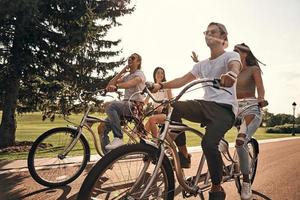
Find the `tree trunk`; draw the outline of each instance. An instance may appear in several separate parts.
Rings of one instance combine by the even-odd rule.
[[[16,109],[18,95],[19,89],[19,82],[17,79],[13,79],[15,80],[10,79],[8,84],[7,85],[5,95],[4,94],[3,109],[2,118],[0,128],[0,148],[6,147],[9,146],[14,145],[15,141],[16,123],[15,113]]]
[[[15,141],[16,123],[15,113],[16,109],[19,92],[20,83],[22,71],[22,58],[24,55],[23,49],[22,26],[22,22],[23,18],[22,15],[17,16],[15,23],[15,30],[12,48],[11,49],[11,55],[9,61],[9,68],[10,70],[7,77],[5,82],[4,80],[5,88],[5,92],[3,102],[3,108],[2,119],[0,127],[0,148],[9,146],[14,145]]]

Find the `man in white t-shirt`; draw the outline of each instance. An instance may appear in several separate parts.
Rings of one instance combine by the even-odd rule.
[[[207,29],[204,33],[207,46],[210,48],[211,54],[210,58],[204,60],[194,65],[191,71],[183,76],[170,81],[154,85],[154,91],[164,88],[179,88],[192,81],[198,78],[220,78],[222,86],[227,88],[232,94],[210,87],[204,87],[204,97],[200,100],[178,101],[173,105],[174,109],[170,120],[180,122],[182,118],[195,122],[198,122],[206,126],[206,132],[201,143],[203,151],[206,157],[212,182],[212,186],[209,195],[210,200],[216,199],[219,200],[225,199],[226,194],[221,186],[222,176],[222,160],[220,152],[218,150],[218,145],[221,139],[232,126],[235,120],[235,116],[237,112],[236,83],[236,79],[242,67],[239,54],[235,52],[226,52],[223,48],[228,46],[227,31],[223,24],[213,22],[208,25]],[[178,147],[181,166],[185,168],[190,168],[191,158],[186,147],[186,138],[185,134],[180,134],[175,141]]]

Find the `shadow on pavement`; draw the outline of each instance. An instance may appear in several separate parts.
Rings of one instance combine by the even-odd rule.
[[[255,196],[259,196],[260,198],[259,199],[267,200],[271,200],[272,199],[259,192],[254,190],[252,190],[253,194],[255,195],[253,199],[254,200],[256,199]]]
[[[54,188],[44,188],[27,194],[20,197],[22,199],[28,198],[31,199],[30,197],[32,197],[39,194],[44,193],[50,194],[53,193],[57,193],[58,190],[62,190],[63,191],[61,195],[55,199],[60,200],[64,200],[68,199],[71,200],[75,200],[77,195],[77,194],[72,196],[69,198],[66,197],[70,194],[72,188],[71,187],[67,185],[67,186],[60,187]]]
[[[15,199],[20,199],[21,193],[25,190],[23,189],[16,189],[19,184],[21,184],[22,180],[27,177],[20,176],[19,174],[11,173],[0,173],[0,199],[10,200]],[[0,169],[1,169],[6,165],[14,161],[4,160],[0,160]]]

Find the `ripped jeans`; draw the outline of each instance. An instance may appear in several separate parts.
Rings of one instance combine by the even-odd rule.
[[[251,138],[259,127],[261,123],[262,119],[262,113],[256,99],[253,98],[249,99],[239,100],[238,105],[239,103],[239,107],[237,119],[241,121],[241,125],[239,129],[239,134],[245,134],[244,142],[240,145],[236,144],[236,148],[239,159],[240,167],[242,174],[249,175],[250,173],[249,159],[248,152],[248,147],[247,143]],[[245,119],[246,116],[252,116],[252,118],[251,122],[247,125]]]
[[[105,146],[110,143],[109,137],[108,135],[111,130],[112,130],[115,139],[116,137],[121,139],[123,138],[123,134],[121,130],[121,118],[124,116],[131,116],[131,112],[129,108],[131,106],[131,102],[127,101],[112,101],[107,107],[105,111],[106,111],[108,117],[106,120],[110,122],[107,124],[105,124],[105,128],[102,136],[103,141],[103,145]]]

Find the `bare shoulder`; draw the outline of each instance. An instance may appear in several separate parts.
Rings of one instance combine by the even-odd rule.
[[[259,66],[253,65],[255,66],[251,66],[251,69],[253,73],[261,73],[261,68]]]

